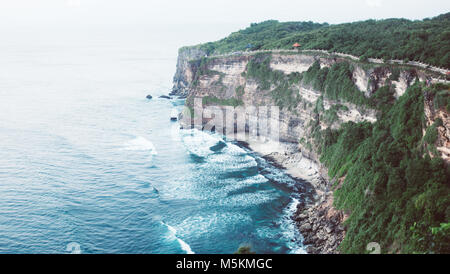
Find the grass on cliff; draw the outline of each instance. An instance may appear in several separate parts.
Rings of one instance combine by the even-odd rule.
[[[281,71],[271,69],[270,66],[271,55],[267,54],[257,54],[248,62],[246,70],[245,77],[254,79],[258,82],[260,90],[269,90],[271,95],[275,102],[281,109],[286,108],[293,111],[301,101],[301,95],[293,89],[293,85],[298,84],[301,80],[303,76],[299,73],[291,73],[287,76]]]
[[[327,110],[325,110],[321,116],[321,119],[325,120],[327,123],[330,126],[339,119],[338,113],[341,109],[343,111],[347,111],[349,110],[348,107],[344,106],[345,105],[335,104],[337,105],[333,105]]]
[[[353,66],[348,62],[342,62],[336,63],[329,67],[320,68],[319,61],[315,62],[308,70],[302,73],[294,72],[286,75],[281,71],[270,69],[271,54],[257,54],[248,62],[245,77],[251,78],[257,81],[259,90],[270,90],[272,97],[277,105],[281,108],[286,108],[293,111],[302,100],[295,85],[302,83],[310,86],[316,90],[322,92],[323,96],[331,100],[349,102],[359,106],[381,109],[390,105],[394,100],[394,90],[392,84],[378,89],[370,98],[365,97],[353,82]],[[330,121],[334,121],[333,114],[336,115],[337,109],[332,109],[327,114]]]
[[[445,110],[446,112],[450,112],[450,90],[448,86],[449,85],[441,84],[437,84],[430,88],[426,89],[427,96],[433,97],[433,103],[435,110],[440,110],[438,109]]]
[[[359,105],[369,105],[369,99],[365,97],[363,93],[359,91],[359,90],[353,82],[352,78],[353,68],[351,64],[347,62],[341,62],[333,64],[330,68],[326,67],[321,69],[319,62],[315,62],[303,75],[303,82],[312,86],[315,90],[322,91],[327,98],[331,100],[343,100]]]
[[[348,122],[338,130],[316,131],[316,143],[320,148],[322,162],[328,167],[330,176],[336,178],[345,177],[342,187],[335,191],[335,206],[348,212],[350,216],[346,223],[348,230],[340,248],[344,253],[364,253],[369,242],[379,243],[383,252],[428,253],[450,253],[449,211],[450,207],[450,174],[442,159],[438,157],[430,158],[429,154],[424,152],[422,130],[424,123],[424,100],[422,84],[416,83],[405,92],[392,107],[383,112],[379,120],[374,125],[366,122],[358,123]]]
[[[203,57],[202,58],[195,60],[191,60],[190,62],[192,66],[192,67],[196,68],[193,81],[192,80],[192,85],[193,87],[197,87],[199,83],[200,77],[204,75],[211,76],[215,75],[219,75],[219,79],[217,80],[216,84],[223,86],[223,82],[222,81],[225,74],[221,72],[209,69],[208,66],[212,59]]]

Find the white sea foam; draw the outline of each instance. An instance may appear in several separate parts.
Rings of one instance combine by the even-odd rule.
[[[294,198],[291,202],[285,209],[282,216],[281,221],[281,227],[283,231],[283,238],[285,238],[288,246],[291,250],[290,253],[295,254],[306,254],[306,251],[302,243],[303,238],[296,226],[295,221],[290,218],[295,213],[297,209],[297,205],[299,204],[299,200]],[[289,240],[294,239],[294,242]]]
[[[157,152],[155,147],[153,143],[147,139],[141,136],[138,136],[138,137],[125,143],[123,147],[124,150],[137,151],[150,151],[151,155],[157,155]]]
[[[220,232],[224,227],[228,227],[234,224],[251,224],[254,220],[245,212],[241,213],[234,211],[232,212],[200,212],[196,215],[192,215],[183,220],[179,225],[179,230],[187,233],[196,235],[196,237],[206,237],[212,232]]]
[[[208,163],[212,165],[216,170],[223,172],[228,172],[242,170],[242,169],[256,167],[257,163],[255,159],[249,156],[240,156],[238,157],[228,154],[225,150],[223,154],[217,154],[211,155],[208,159]]]
[[[229,143],[226,149],[227,153],[233,155],[237,156],[240,155],[245,155],[248,153],[245,150],[237,145]]]
[[[257,186],[268,182],[268,178],[258,173],[253,175],[252,169],[258,166],[257,160],[244,149],[239,146],[229,142],[219,151],[213,151],[209,149],[224,140],[220,135],[208,133],[194,129],[181,131],[183,142],[188,151],[193,154],[204,158],[202,169],[208,170],[202,174],[202,183],[205,188],[196,188],[196,192],[201,200],[214,201],[214,206],[220,206],[231,207],[236,206],[251,207],[269,203],[277,196],[275,189]],[[303,238],[291,217],[296,210],[299,201],[293,198],[291,202],[286,208],[276,222],[280,230],[267,227],[258,228],[257,232],[262,238],[277,239],[284,241],[290,253],[299,254],[307,253],[302,243]],[[234,216],[235,212],[230,215],[220,213],[210,214],[206,216],[191,216],[179,224],[181,230],[198,235],[219,229],[231,223],[247,221],[247,216]],[[271,166],[267,166],[268,176],[278,182],[290,185],[297,183],[293,179],[287,178],[285,172]],[[246,172],[246,177],[240,177],[241,172]]]
[[[288,206],[284,209],[281,217],[277,220],[276,225],[280,230],[275,230],[267,226],[257,228],[257,232],[258,236],[263,239],[276,239],[281,242],[286,243],[286,247],[288,248],[288,253],[293,254],[306,254],[306,250],[302,244],[303,238],[298,229],[294,221],[290,218],[295,211],[299,201],[294,198]]]
[[[218,154],[210,150],[210,147],[217,144],[218,142],[225,141],[218,135],[214,134],[210,144],[205,144],[203,149],[207,152],[203,155],[207,155],[207,162],[212,165],[214,169],[222,172],[226,171],[227,172],[236,171],[247,168],[256,167],[257,163],[255,159],[248,154],[245,150],[238,146],[234,144],[230,143],[226,143],[226,146]],[[213,144],[210,146],[208,145]]]
[[[241,206],[248,207],[260,205],[269,203],[274,200],[273,195],[275,191],[265,190],[259,190],[258,192],[246,193],[242,193],[235,195],[229,196],[226,201],[220,200],[215,204],[225,206]]]
[[[190,246],[186,242],[181,239],[177,237],[177,230],[173,227],[163,222],[160,222],[168,228],[170,234],[170,238],[172,238],[176,239],[178,243],[179,243],[182,250],[186,252],[186,254],[195,254],[195,252],[193,252]]]
[[[200,131],[196,129],[190,130],[183,130],[182,135],[183,142],[187,150],[191,153],[198,156],[202,157],[206,157],[214,153],[210,148],[219,142],[224,140],[217,135],[215,135]]]

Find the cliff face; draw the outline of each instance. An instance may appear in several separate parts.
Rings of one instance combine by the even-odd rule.
[[[173,79],[174,84],[172,94],[176,94],[182,96],[186,96],[188,92],[188,88],[192,81],[194,75],[192,69],[194,68],[190,65],[189,61],[198,59],[205,56],[205,52],[201,50],[194,48],[182,48],[179,52],[177,63],[176,72]]]
[[[425,95],[424,110],[426,127],[423,131],[424,136],[426,136],[428,130],[434,126],[437,134],[434,143],[437,151],[436,155],[430,154],[431,157],[440,156],[448,165],[450,162],[450,118],[449,114],[445,109],[441,108],[435,106],[434,96],[426,92]]]
[[[295,176],[311,180],[317,191],[316,204],[299,206],[298,211],[293,218],[297,221],[299,229],[304,237],[310,253],[335,253],[345,234],[345,230],[342,223],[348,216],[333,208],[333,183],[328,178],[326,168],[320,163],[318,152],[313,140],[314,127],[322,129],[338,129],[342,123],[366,121],[372,123],[377,120],[378,111],[367,106],[357,105],[344,100],[331,100],[323,96],[323,92],[302,81],[293,81],[283,88],[281,93],[274,93],[277,89],[276,85],[263,86],[260,79],[249,76],[249,63],[260,57],[249,54],[197,59],[204,56],[204,52],[194,49],[180,51],[174,83],[173,94],[187,96],[186,105],[193,107],[195,98],[213,98],[214,100],[203,100],[203,104],[223,106],[231,104],[247,106],[280,106],[279,121],[279,140],[290,148],[282,151],[267,151],[266,155],[282,165]],[[330,67],[337,63],[349,62],[353,69],[351,79],[359,92],[368,98],[388,83],[394,84],[394,98],[399,98],[416,79],[427,81],[427,74],[420,70],[404,67],[395,68],[382,66],[368,66],[343,58],[322,55],[270,53],[270,61],[268,65],[271,71],[282,72],[284,76],[299,75],[318,63],[321,68]],[[438,142],[447,142],[440,151],[444,152],[448,144],[448,133],[439,128],[441,138]],[[430,123],[443,114],[434,112],[428,115]],[[280,104],[279,97],[290,91],[289,98]],[[307,173],[317,175],[312,177],[302,175]],[[448,118],[445,116],[444,122],[448,124]],[[204,119],[203,124],[207,123],[209,119]],[[296,104],[290,104],[294,99]]]
[[[207,96],[223,100],[235,99],[241,101],[244,106],[272,106],[277,105],[269,89],[261,89],[257,80],[245,76],[247,69],[248,62],[255,57],[251,55],[231,56],[220,58],[211,58],[200,70],[198,62],[188,62],[194,58],[205,54],[197,50],[191,49],[180,53],[174,83],[173,93],[179,95],[187,95],[187,104],[192,106],[194,98],[201,98]],[[314,109],[318,99],[322,95],[321,91],[315,90],[310,86],[299,83],[295,83],[290,88],[300,96],[300,103],[292,109],[281,108],[280,115],[280,141],[298,143],[300,139],[309,139],[308,126],[312,119],[317,119]],[[367,121],[372,122],[376,121],[376,110],[365,108],[343,101],[338,102],[322,97],[323,112],[330,110],[335,106],[339,106],[335,112],[337,119],[320,119],[320,125],[323,130],[328,127],[337,128],[343,123],[350,121],[356,122]],[[296,72],[301,73],[308,70],[317,60],[321,67],[328,67],[337,62],[343,62],[344,59],[298,54],[293,55],[271,54],[270,69],[282,72],[287,75]],[[392,74],[389,70],[373,68],[366,69],[356,63],[353,75],[353,81],[363,94],[369,96],[384,84],[387,78]],[[400,96],[412,82],[414,72],[402,71],[396,81],[396,96]]]

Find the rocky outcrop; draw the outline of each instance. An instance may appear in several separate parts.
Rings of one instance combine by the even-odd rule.
[[[436,127],[437,133],[437,138],[434,144],[441,158],[448,164],[450,164],[450,117],[447,111],[443,108],[436,108],[434,104],[434,96],[426,92],[425,94],[424,111],[426,123],[427,128],[435,124],[437,120],[443,121]],[[426,127],[423,131],[424,136],[425,135]],[[432,157],[434,156],[431,152],[430,155]]]
[[[315,190],[314,202],[310,203],[300,202],[297,206],[297,210],[291,217],[295,222],[304,239],[303,243],[306,247],[307,252],[311,254],[333,254],[338,252],[338,247],[345,235],[345,228],[342,223],[348,216],[341,211],[337,210],[333,207],[333,189],[330,188],[330,181],[327,174],[327,169],[322,165],[318,161],[315,154],[304,149],[297,145],[289,143],[280,143],[275,145],[269,142],[263,143],[250,142],[249,148],[259,153],[272,162],[285,169],[287,173],[294,177],[310,182]]]
[[[314,56],[308,55],[289,55],[283,54],[277,53],[279,54],[273,54],[271,59],[270,66],[271,70],[278,70],[282,71],[286,74],[289,74],[293,72],[298,72],[300,73],[308,70],[308,69],[315,61]]]
[[[172,97],[166,95],[162,95],[160,96],[159,97],[159,98],[166,99],[172,99]]]
[[[304,238],[303,244],[307,246],[307,252],[311,254],[333,254],[338,253],[338,247],[344,238],[345,234],[345,230],[343,223],[347,216],[341,211],[336,210],[333,206],[333,196],[331,192],[327,192],[320,197],[324,200],[311,206],[304,208],[300,206],[292,218],[297,222],[300,231]]]
[[[202,98],[206,96],[211,96],[223,100],[237,99],[241,100],[244,106],[275,106],[274,98],[269,90],[261,90],[256,80],[244,77],[249,60],[255,56],[247,55],[242,56],[229,56],[222,58],[214,58],[208,61],[207,68],[210,73],[195,76],[198,80],[193,84],[194,75],[198,70],[195,63],[190,62],[184,73],[177,73],[181,75],[189,75],[183,79],[191,79],[191,82],[180,84],[175,83],[176,86],[186,86],[181,93],[187,92],[187,104],[192,106],[195,98]],[[321,92],[299,83],[290,87],[298,94],[301,101],[294,109],[280,108],[280,141],[297,143],[303,137],[308,137],[308,124],[315,119],[314,109],[317,99],[321,96]],[[279,54],[274,54],[271,59],[270,68],[276,68],[286,74],[306,71],[317,59],[322,66],[330,66],[334,63],[342,60],[334,58],[327,58],[309,55],[298,54],[291,57]],[[336,102],[323,98],[324,111],[335,105],[345,105],[347,110],[339,109],[336,114],[339,118],[331,123],[321,120],[322,129],[331,126],[336,129],[341,123],[349,121],[359,122],[366,120],[372,122],[376,121],[376,111],[362,108],[348,102]],[[242,94],[235,92],[241,88]],[[209,122],[205,119],[204,123]]]
[[[379,65],[381,66],[365,69],[360,66],[355,66],[353,73],[353,77],[355,84],[359,90],[363,92],[366,97],[370,97],[374,93],[381,87],[385,85],[390,81],[395,87],[395,97],[399,98],[414,81],[417,78],[422,81],[426,81],[426,74],[415,69],[404,68],[400,70],[397,68],[393,71],[392,67]]]
[[[395,96],[397,99],[404,94],[404,93],[408,87],[412,84],[415,79],[417,75],[415,71],[414,70],[410,70],[408,71],[404,71],[400,72],[398,79],[392,81],[392,82],[395,86]],[[425,80],[427,78],[424,76],[420,72],[419,77],[421,76],[421,80]]]

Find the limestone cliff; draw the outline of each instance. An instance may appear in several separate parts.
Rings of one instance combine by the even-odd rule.
[[[208,96],[223,100],[234,99],[240,101],[245,106],[277,105],[270,89],[261,89],[257,80],[245,76],[248,62],[256,56],[250,55],[229,56],[221,58],[207,58],[200,69],[200,61],[195,62],[195,57],[204,57],[204,52],[194,49],[180,51],[174,83],[173,94],[178,95],[187,95],[187,105],[193,105],[193,99]],[[282,108],[280,114],[280,137],[282,141],[298,143],[301,138],[308,139],[307,126],[311,120],[316,118],[313,111],[322,91],[314,90],[311,86],[300,83],[295,83],[290,88],[298,94],[300,103],[292,109]],[[358,122],[363,121],[376,122],[376,111],[366,107],[361,107],[345,101],[335,101],[325,98],[321,98],[324,112],[338,105],[335,112],[337,119],[319,119],[322,129],[329,127],[338,128],[341,123],[351,121]],[[328,67],[337,62],[348,61],[342,58],[326,57],[320,55],[302,54],[285,54],[275,53],[271,55],[270,68],[287,74],[304,72],[316,61],[320,62],[321,67]],[[375,67],[365,68],[362,64],[354,63],[353,80],[355,84],[365,96],[369,96],[386,83],[386,79],[393,73],[387,68]],[[417,76],[425,80],[425,75],[415,70],[402,70],[394,82],[396,96],[400,96]]]
[[[440,157],[449,164],[450,162],[450,117],[448,112],[445,108],[437,106],[434,101],[436,95],[430,92],[426,91],[425,94],[424,110],[425,118],[425,127],[423,131],[424,137],[433,129],[437,134],[436,134],[432,144],[426,144],[426,146],[432,145],[431,147],[430,156],[433,157],[438,156]],[[436,149],[435,153],[433,153],[433,147],[437,148]]]
[[[179,52],[177,63],[176,72],[173,79],[174,84],[172,92],[173,96],[174,95],[186,96],[188,92],[188,88],[191,83],[194,76],[193,68],[190,64],[190,60],[195,60],[205,56],[205,52],[201,50],[194,48],[181,48]]]

